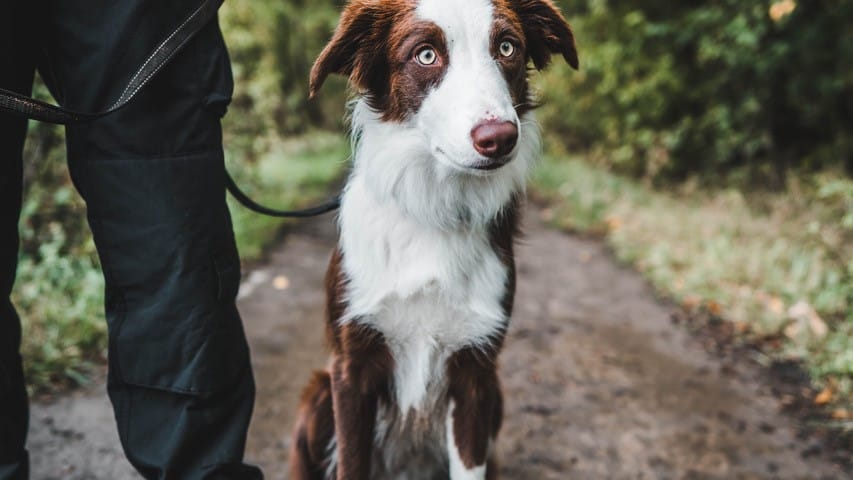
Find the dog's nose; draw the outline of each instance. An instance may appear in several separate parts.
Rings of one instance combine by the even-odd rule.
[[[514,148],[518,139],[518,127],[514,122],[506,121],[502,122],[493,120],[483,122],[479,124],[471,131],[471,135],[476,151],[482,155],[489,158],[498,158],[509,154]]]

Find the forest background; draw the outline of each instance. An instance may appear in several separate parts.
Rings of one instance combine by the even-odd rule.
[[[580,73],[556,63],[547,73],[531,75],[542,106],[537,113],[546,141],[545,158],[532,178],[532,196],[547,205],[543,214],[555,227],[603,238],[619,259],[641,271],[662,295],[702,322],[722,322],[730,327],[735,342],[757,346],[754,353],[761,362],[794,362],[807,371],[820,394],[816,400],[841,427],[852,431],[853,347],[853,62],[853,0],[698,0],[676,3],[659,0],[566,0],[557,2],[573,26],[581,56]],[[350,94],[343,78],[331,81],[316,100],[307,99],[308,70],[336,25],[342,2],[327,0],[227,0],[219,16],[234,63],[237,90],[225,121],[227,162],[242,185],[264,201],[285,207],[303,205],[324,197],[348,169],[345,106]],[[103,283],[83,204],[67,177],[62,129],[32,123],[26,151],[26,187],[19,272],[14,300],[24,320],[24,351],[31,388],[40,393],[86,383],[92,370],[103,363],[107,334],[103,314]],[[283,227],[281,221],[255,216],[231,204],[243,261],[258,261]],[[50,98],[44,87],[37,87],[39,97]]]

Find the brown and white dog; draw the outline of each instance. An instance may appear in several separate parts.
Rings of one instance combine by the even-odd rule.
[[[515,283],[513,244],[527,175],[539,152],[539,134],[531,117],[532,103],[528,87],[528,63],[542,70],[556,52],[577,69],[578,60],[571,29],[550,0],[351,0],[337,30],[313,68],[310,87],[313,96],[329,74],[345,74],[360,94],[353,107],[354,166],[343,196],[339,222],[340,239],[327,274],[328,302],[327,332],[333,351],[328,371],[317,373],[304,394],[291,455],[293,479],[383,480],[497,479],[492,447],[502,422],[502,399],[496,367],[512,308]]]

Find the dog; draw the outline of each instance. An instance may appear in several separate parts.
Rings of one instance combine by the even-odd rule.
[[[345,75],[358,95],[352,108],[353,168],[344,190],[339,218],[339,242],[327,270],[327,336],[333,353],[326,371],[316,373],[304,393],[291,448],[292,478],[302,480],[497,479],[494,445],[502,420],[502,397],[496,365],[510,319],[516,280],[513,251],[527,176],[540,151],[539,134],[530,114],[534,106],[528,83],[529,65],[541,71],[557,53],[575,70],[579,63],[572,30],[551,0],[351,0],[347,5],[332,39],[320,55],[311,71],[310,94],[315,96],[329,74]]]

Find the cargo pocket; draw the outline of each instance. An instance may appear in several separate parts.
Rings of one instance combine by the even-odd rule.
[[[241,268],[239,258],[225,253],[214,260],[214,266],[217,277],[217,290],[216,294],[217,298],[220,303],[233,303],[236,299],[239,289],[241,277]]]

